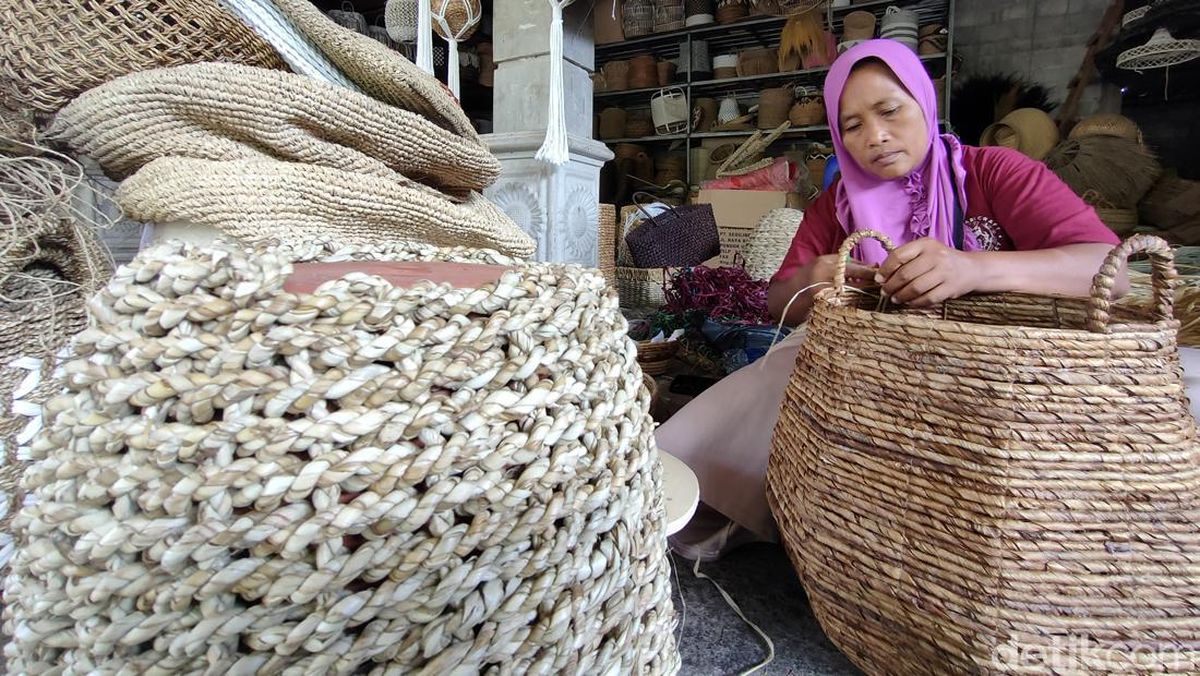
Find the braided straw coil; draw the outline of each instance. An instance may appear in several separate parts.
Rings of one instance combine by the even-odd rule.
[[[381,243],[397,240],[421,242],[442,246],[467,246],[497,249],[507,254],[524,257],[533,254],[536,244],[507,215],[475,192],[464,203],[398,175],[388,178],[342,171],[320,166],[270,160],[215,161],[168,157],[151,162],[121,184],[115,197],[122,208],[133,219],[163,223],[182,222],[212,226],[229,236],[250,243],[275,240],[296,243],[322,237],[357,243]]]
[[[67,393],[51,402],[26,483],[37,499],[14,522],[28,536],[4,588],[14,637],[7,666],[15,672],[260,673],[454,673],[466,666],[481,673],[668,674],[677,671],[662,483],[646,389],[617,302],[596,270],[546,264],[523,266],[490,252],[393,245],[331,254],[321,246],[248,251],[226,244],[198,250],[178,243],[155,246],[123,268],[89,306],[95,326],[77,337]],[[323,284],[312,294],[284,290],[294,260],[447,260],[508,266],[496,280],[471,289],[427,282],[399,289],[379,277],[356,272]]]
[[[1023,656],[1037,649],[1040,665],[1074,665],[1053,671],[1085,673],[1198,673],[1200,655],[1200,447],[1181,376],[1171,289],[1175,276],[1169,247],[1161,239],[1138,235],[1113,250],[1095,277],[1090,298],[1056,298],[1010,294],[969,296],[932,308],[879,310],[880,300],[845,289],[845,258],[866,232],[848,237],[831,288],[819,292],[781,410],[768,466],[767,492],[787,548],[823,630],[867,674],[1028,673]],[[1153,301],[1147,306],[1112,306],[1112,287],[1128,255],[1145,252],[1153,261]]]
[[[452,189],[482,190],[499,176],[499,162],[481,143],[465,140],[414,113],[385,104],[370,97],[308,77],[229,64],[210,63],[147,71],[120,78],[87,92],[59,112],[48,133],[69,143],[75,151],[93,156],[113,177],[125,177],[153,159],[171,155],[216,160],[277,158],[385,177],[398,173],[427,184]]]
[[[402,55],[370,38],[340,26],[328,18],[308,0],[273,0],[300,32],[310,40],[348,77],[369,94],[382,101],[423,115],[438,125],[463,137],[466,141],[481,143],[468,117],[445,86]]]
[[[803,218],[803,211],[789,208],[778,208],[768,212],[758,222],[742,251],[747,272],[753,279],[768,279],[778,271]]]
[[[0,96],[11,97],[10,107],[31,107],[43,112],[54,112],[81,92],[121,75],[151,68],[207,61],[227,61],[268,68],[286,68],[272,48],[214,0],[8,0],[0,10],[5,32],[0,48]]]

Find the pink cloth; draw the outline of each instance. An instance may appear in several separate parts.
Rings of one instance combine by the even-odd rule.
[[[1038,250],[1078,243],[1096,243],[1117,244],[1120,240],[1099,219],[1094,210],[1081,199],[1043,164],[1008,148],[963,146],[963,165],[966,170],[965,186],[968,206],[965,213],[965,230],[975,238],[981,250]],[[836,253],[847,234],[838,219],[835,204],[835,189],[831,186],[811,204],[805,212],[791,245],[773,281],[788,279],[801,267],[821,255]],[[917,238],[911,233],[905,233],[893,241],[898,246]]]
[[[965,213],[970,197],[963,192],[966,175],[962,162],[962,147],[957,138],[951,134],[939,135],[935,88],[921,61],[910,48],[895,40],[880,39],[865,41],[851,48],[835,61],[825,80],[824,101],[842,179],[834,189],[838,219],[847,233],[867,229],[880,231],[893,241],[929,237],[953,247],[955,184]],[[905,177],[897,179],[881,179],[858,165],[843,145],[839,124],[840,98],[855,63],[868,58],[879,58],[890,68],[924,112],[928,142],[925,162]],[[881,265],[888,256],[879,241],[868,240],[856,247],[856,258],[869,265]],[[978,250],[978,244],[968,231],[963,242],[964,250]]]

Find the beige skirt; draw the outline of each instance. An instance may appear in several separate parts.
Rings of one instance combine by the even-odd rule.
[[[777,540],[777,530],[766,499],[765,478],[773,431],[779,416],[780,407],[804,334],[803,328],[796,330],[758,361],[731,374],[690,402],[657,429],[656,438],[658,445],[690,466],[698,478],[701,501],[762,538]],[[1185,384],[1193,416],[1200,420],[1200,349],[1180,348]]]

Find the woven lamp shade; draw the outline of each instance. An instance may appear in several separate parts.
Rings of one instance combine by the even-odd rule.
[[[431,0],[431,10],[434,17],[433,26],[434,31],[444,39],[465,40],[471,37],[477,29],[482,15],[482,11],[479,0]]]
[[[678,670],[660,462],[655,448],[649,396],[616,300],[597,271],[568,266],[524,265],[491,252],[394,244],[370,248],[287,247],[246,250],[223,243],[199,250],[175,242],[152,248],[123,268],[91,304],[93,327],[76,342],[69,390],[47,406],[46,426],[26,481],[37,499],[14,520],[25,537],[6,585],[8,620],[16,631],[6,665],[16,673],[43,673],[68,664],[99,672],[230,673],[451,673],[464,667],[519,673],[672,674]]]

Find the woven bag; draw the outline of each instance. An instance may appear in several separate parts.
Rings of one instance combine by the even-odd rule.
[[[642,268],[688,267],[700,264],[720,254],[720,238],[712,208],[710,204],[696,204],[669,208],[656,216],[651,216],[643,210],[646,217],[640,225],[626,234],[625,241],[635,265]],[[644,193],[634,196],[635,204],[638,197]]]
[[[846,239],[832,289],[819,292],[781,411],[767,473],[768,499],[817,617],[833,642],[867,673],[910,674],[955,673],[1061,673],[1198,673],[1200,661],[1200,447],[1181,376],[1171,289],[1175,274],[1169,247],[1160,239],[1138,235],[1111,251],[1094,280],[1090,298],[1056,298],[1010,294],[968,296],[934,308],[879,311],[880,300],[845,288],[843,263],[859,240],[879,233],[861,232]],[[1113,283],[1129,254],[1152,256],[1155,299],[1149,308],[1111,305]]]
[[[228,244],[198,249],[177,243],[155,246],[124,267],[90,305],[93,324],[75,342],[68,392],[52,401],[26,482],[36,498],[13,522],[26,537],[5,588],[15,640],[5,657],[13,673],[45,673],[73,664],[98,673],[452,673],[469,668],[517,673],[673,674],[678,670],[662,482],[646,391],[618,305],[598,273],[575,266],[523,265],[492,252],[395,245],[337,250],[314,244],[299,248],[244,250]],[[395,287],[381,275],[396,267],[378,261],[409,261],[408,271],[485,271],[495,280],[469,285],[427,282]],[[308,292],[293,285],[304,261],[338,262],[347,273]]]
[[[378,43],[374,40],[338,25],[328,18],[308,0],[272,0],[295,27],[324,53],[342,72],[367,93],[384,102],[423,115],[435,123],[473,143],[480,143],[478,135],[464,111],[448,89],[432,75],[422,70],[398,52]]]
[[[286,68],[273,49],[213,0],[9,0],[1,12],[6,33],[0,44],[0,93],[13,108],[30,107],[43,112],[54,112],[81,92],[124,74],[159,67],[207,61],[227,61],[268,68]]]
[[[377,244],[400,240],[444,246],[467,246],[493,249],[519,257],[530,256],[537,247],[532,239],[503,212],[475,192],[461,202],[398,174],[388,178],[311,165],[271,160],[212,161],[168,156],[151,162],[121,184],[115,197],[127,216],[138,220],[165,224],[178,222],[208,226],[246,243],[277,241],[296,244],[322,237],[345,242]]]
[[[93,156],[113,177],[124,177],[150,161],[167,155],[219,160],[275,158],[388,177],[397,172],[434,186],[462,190],[483,190],[500,174],[499,162],[481,142],[464,139],[417,114],[309,77],[230,64],[213,63],[154,70],[125,76],[83,94],[60,112],[48,133],[70,143],[73,150]]]

